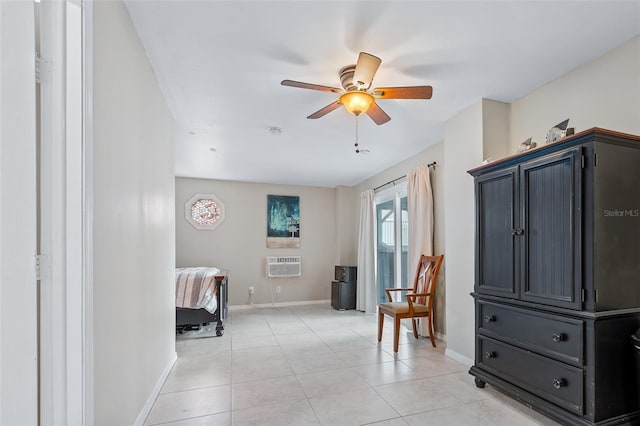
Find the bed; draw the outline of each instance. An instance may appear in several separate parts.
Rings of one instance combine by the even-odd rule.
[[[227,304],[228,300],[227,289],[228,276],[226,272],[213,267],[191,267],[187,268],[176,268],[176,331],[180,333],[189,330],[198,329],[202,326],[211,323],[216,323],[216,336],[222,336],[224,332],[224,324],[227,314]]]

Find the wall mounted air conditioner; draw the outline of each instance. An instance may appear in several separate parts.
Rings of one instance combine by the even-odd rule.
[[[290,256],[286,257],[276,256],[268,256],[266,259],[266,273],[268,277],[273,278],[292,277],[301,276],[301,256]]]

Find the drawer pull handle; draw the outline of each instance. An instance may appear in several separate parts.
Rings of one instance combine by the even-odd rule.
[[[566,382],[564,379],[560,378],[561,379],[555,378],[553,380],[553,386],[555,389],[559,389],[566,386]]]
[[[556,333],[552,335],[552,338],[554,342],[560,342],[566,340],[566,335],[563,333]]]
[[[496,319],[495,315],[486,315],[484,318],[485,322],[488,323],[496,321]]]
[[[497,353],[488,351],[484,353],[485,358],[488,359],[495,358]]]

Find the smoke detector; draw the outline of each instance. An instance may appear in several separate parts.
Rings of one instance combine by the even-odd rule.
[[[269,133],[272,135],[277,136],[281,135],[282,131],[282,128],[276,126],[272,126],[268,128]]]

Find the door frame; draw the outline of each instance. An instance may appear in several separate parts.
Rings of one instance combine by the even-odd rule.
[[[93,347],[92,324],[93,312],[92,289],[92,201],[93,197],[92,124],[92,1],[65,0],[41,3],[41,58],[40,62],[41,88],[41,150],[40,171],[41,253],[40,360],[40,424],[93,424]]]

